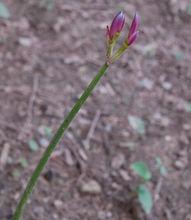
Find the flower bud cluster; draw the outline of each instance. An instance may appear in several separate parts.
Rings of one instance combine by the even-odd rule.
[[[110,26],[107,26],[106,36],[107,40],[107,58],[109,62],[113,62],[114,60],[118,59],[127,48],[127,47],[131,45],[135,42],[137,38],[139,33],[138,28],[140,22],[140,18],[138,14],[136,12],[133,19],[127,36],[122,46],[113,54],[113,50],[119,36],[124,26],[125,22],[125,17],[123,12],[119,12],[114,18]]]

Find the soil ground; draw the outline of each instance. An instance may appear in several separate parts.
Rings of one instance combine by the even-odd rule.
[[[28,0],[5,0],[11,14],[10,20],[0,20],[0,27],[0,159],[0,220],[7,220],[11,218],[19,197],[44,150],[51,136],[55,131],[59,124],[93,76],[102,64],[105,56],[105,28],[111,21],[116,12],[121,9],[125,12],[128,25],[131,21],[135,10],[141,15],[141,32],[138,40],[121,59],[110,67],[108,72],[80,112],[51,158],[37,185],[26,209],[24,219],[29,220],[100,220],[145,220],[191,220],[191,76],[191,65],[190,61],[191,53],[191,2],[187,0],[146,0],[142,1],[138,0],[121,1],[115,0],[82,0],[78,1],[66,0],[49,1],[49,9],[46,1]],[[147,185],[153,194],[154,206],[150,215],[145,215],[136,198],[131,196],[140,180],[130,169],[131,162],[142,161],[147,163],[152,172],[152,178]],[[140,135],[140,128],[134,129],[129,119],[133,117],[137,117],[145,127]],[[166,175],[162,176],[156,166],[156,157],[161,159],[167,171]]]

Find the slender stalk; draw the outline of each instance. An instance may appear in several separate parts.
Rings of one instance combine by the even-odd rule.
[[[128,47],[128,44],[125,42],[115,53],[111,59],[113,62],[118,59],[120,58],[120,57]]]
[[[28,199],[31,194],[36,183],[42,171],[49,159],[52,153],[59,142],[63,136],[65,131],[69,126],[72,121],[75,117],[78,112],[87,99],[91,94],[97,84],[101,78],[105,73],[109,65],[105,63],[100,69],[96,76],[95,76],[76,103],[75,104],[58,129],[56,133],[52,139],[49,145],[45,151],[38,164],[29,180],[25,190],[22,195],[14,213],[13,220],[21,220],[25,205],[26,205]]]

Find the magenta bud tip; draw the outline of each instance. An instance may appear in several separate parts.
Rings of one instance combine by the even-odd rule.
[[[123,28],[125,22],[125,18],[124,13],[120,11],[115,17],[112,22],[110,27],[107,28],[107,36],[108,36],[111,41],[116,34],[121,32]]]
[[[138,28],[140,21],[140,17],[136,12],[135,15],[131,24],[128,35],[127,40],[128,45],[130,45],[137,39],[138,35],[139,31],[138,33]]]

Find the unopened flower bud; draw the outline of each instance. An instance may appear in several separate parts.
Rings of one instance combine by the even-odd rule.
[[[133,20],[131,25],[129,31],[127,39],[127,42],[128,46],[135,42],[136,38],[137,39],[139,31],[138,32],[138,27],[140,22],[140,18],[138,14],[136,13]]]
[[[125,21],[125,17],[123,13],[124,12],[119,12],[115,17],[112,22],[111,26],[109,28],[107,25],[107,38],[108,36],[109,40],[111,40],[117,35],[115,34],[119,34],[121,31],[124,25]]]
[[[140,31],[137,31],[135,32],[131,35],[130,36],[128,39],[128,46],[129,46],[135,42],[138,36],[139,32]]]

